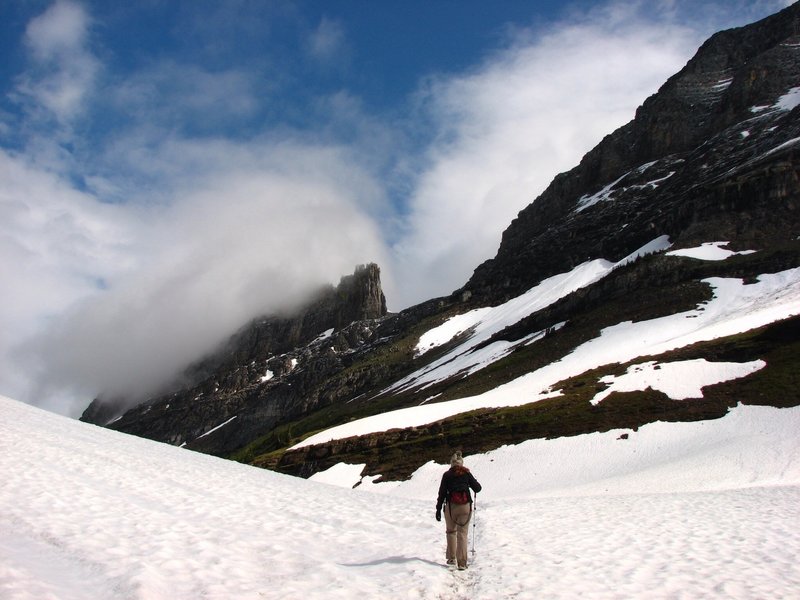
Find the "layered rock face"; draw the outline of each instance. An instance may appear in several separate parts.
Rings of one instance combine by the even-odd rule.
[[[783,96],[800,84],[800,4],[796,4],[754,25],[714,34],[688,63],[639,108],[634,120],[607,137],[572,170],[557,177],[540,197],[523,210],[505,232],[496,257],[479,266],[466,286],[476,304],[500,301],[518,294],[544,279],[593,258],[621,259],[657,234],[667,234],[678,244],[714,239],[758,245],[765,237],[788,239],[797,234],[791,226],[798,194],[796,145],[790,142],[798,135],[797,111],[778,110]],[[749,231],[741,225],[748,221],[768,224]],[[736,220],[725,217],[736,210]]]

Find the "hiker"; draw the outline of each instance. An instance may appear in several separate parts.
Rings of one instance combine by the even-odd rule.
[[[476,494],[483,488],[468,469],[463,464],[463,459],[461,451],[456,451],[451,458],[451,468],[443,474],[439,489],[436,510],[436,520],[441,521],[443,503],[445,510],[445,518],[447,543],[446,558],[448,566],[457,563],[458,570],[467,569],[468,534],[468,527],[472,514],[472,498],[470,492],[470,487]]]

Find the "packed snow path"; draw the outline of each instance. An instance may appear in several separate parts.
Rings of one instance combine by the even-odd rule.
[[[434,520],[435,480],[444,467],[428,464],[409,482],[376,494],[287,477],[73,421],[0,397],[0,599],[92,599],[193,600],[197,599],[460,598],[772,598],[792,596],[800,586],[800,527],[800,460],[796,433],[800,427],[800,409],[740,408],[736,428],[725,427],[728,418],[702,424],[705,446],[676,439],[675,447],[689,448],[693,456],[654,453],[638,464],[630,461],[599,473],[583,469],[568,482],[543,463],[532,479],[529,466],[543,446],[530,443],[467,459],[487,491],[478,497],[476,558],[470,570],[457,572],[444,567],[444,526]],[[654,490],[652,473],[666,473],[664,461],[682,466],[681,493],[620,493],[641,481],[641,489]],[[566,457],[582,447],[572,466],[579,465],[591,443],[608,445],[613,436],[594,435],[553,442]],[[642,428],[625,448],[642,450],[666,432],[695,432],[689,425]],[[719,484],[718,470],[730,484],[732,474],[742,472],[739,488],[690,492],[684,489],[690,479],[698,486]],[[603,460],[618,460],[609,449]],[[560,491],[547,496],[546,487]]]

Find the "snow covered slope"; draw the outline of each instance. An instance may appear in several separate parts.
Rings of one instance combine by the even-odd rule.
[[[420,426],[457,414],[481,408],[523,405],[559,394],[551,388],[558,382],[603,365],[628,362],[641,356],[655,355],[695,343],[744,332],[800,313],[800,267],[777,273],[761,275],[756,283],[747,285],[741,279],[713,278],[705,280],[714,290],[714,298],[693,310],[646,321],[620,323],[602,331],[600,336],[585,343],[560,360],[477,396],[391,411],[342,424],[310,436],[294,447],[299,448],[342,438],[387,430],[391,428]],[[593,261],[579,266],[569,273],[551,278],[519,297],[497,307],[473,312],[475,318],[454,317],[459,323],[468,322],[474,332],[462,344],[421,371],[411,374],[394,387],[423,385],[453,376],[467,368],[477,369],[501,355],[496,342],[475,353],[472,349],[492,335],[567,293],[607,274],[616,264]],[[673,365],[682,378],[682,388],[692,391],[669,395],[674,399],[701,398],[703,386],[744,376],[756,370],[753,364],[715,363],[728,374],[722,378],[710,372],[709,363]],[[421,338],[419,350],[444,341],[455,332],[448,322],[437,330],[443,335],[437,338],[435,329]],[[642,367],[635,389],[659,388],[655,382],[661,369],[647,369],[652,377],[646,377]],[[649,251],[666,249],[669,243],[660,238],[619,263],[624,264]],[[699,259],[710,259],[706,247],[681,252]]]
[[[429,463],[408,482],[373,486],[384,495],[288,477],[77,422],[0,397],[0,597],[4,599],[139,599],[460,598],[718,598],[791,597],[800,587],[800,530],[796,526],[800,510],[800,408],[739,407],[723,419],[691,424],[651,424],[623,439],[620,431],[551,441],[535,440],[466,459],[486,491],[478,496],[473,562],[467,572],[453,572],[444,567],[444,527],[433,519],[436,488],[443,467]]]

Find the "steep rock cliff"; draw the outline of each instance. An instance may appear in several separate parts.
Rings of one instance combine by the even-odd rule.
[[[797,135],[797,114],[775,108],[785,94],[800,84],[800,3],[747,27],[720,32],[711,37],[681,71],[667,81],[656,94],[645,101],[632,121],[608,136],[573,169],[558,176],[538,199],[521,211],[503,235],[497,255],[477,268],[465,288],[477,303],[496,302],[517,295],[543,279],[592,258],[620,259],[653,237],[654,232],[667,234],[678,243],[700,240],[699,222],[705,235],[747,244],[758,243],[767,235],[790,239],[793,232],[786,217],[796,209],[786,198],[797,194],[796,145],[789,144]],[[734,209],[737,223],[743,218],[757,223],[766,211],[773,214],[770,227],[748,231],[724,216]],[[756,190],[756,197],[744,192],[743,185]],[[762,197],[767,189],[775,197]]]
[[[342,278],[338,286],[322,289],[311,303],[291,314],[283,316],[265,316],[245,326],[214,354],[186,369],[182,376],[184,383],[177,389],[130,409],[121,416],[115,412],[124,400],[96,400],[83,412],[82,420],[106,425],[117,430],[174,444],[194,445],[216,452],[225,452],[239,447],[258,433],[290,418],[306,412],[325,400],[325,394],[316,388],[332,373],[341,370],[342,362],[349,353],[372,340],[374,326],[387,312],[378,265],[369,264],[357,267],[354,274]],[[235,417],[237,424],[214,436],[209,431]]]

